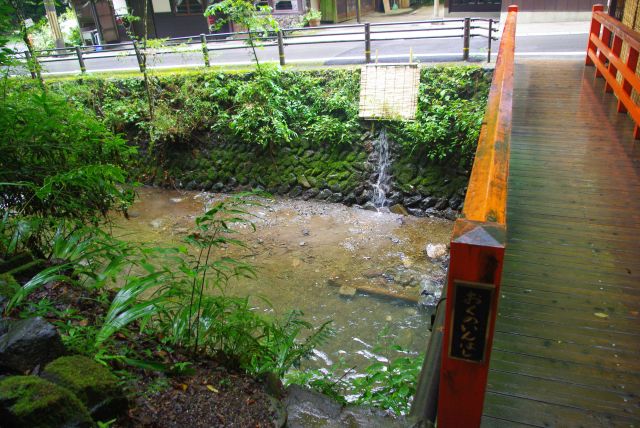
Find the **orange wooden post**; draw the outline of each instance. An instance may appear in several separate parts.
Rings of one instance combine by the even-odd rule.
[[[600,34],[601,26],[600,21],[596,20],[595,16],[592,16],[590,31],[590,35],[594,35],[599,38]],[[589,50],[596,52],[596,48],[595,44],[589,38],[587,49],[587,56],[585,62],[586,65],[593,65],[593,61],[591,59],[588,55]],[[604,10],[604,6],[602,4],[592,5],[592,13],[598,12]]]
[[[479,427],[482,416],[498,302],[500,294],[500,284],[504,255],[506,229],[504,225],[470,221],[460,219],[456,222],[450,252],[450,260],[442,359],[438,414],[438,426],[445,428],[463,427],[468,428]]]
[[[610,42],[611,37],[611,33],[612,34],[610,29],[603,25],[602,28],[602,35],[601,39],[606,46],[608,47]],[[601,63],[604,64],[607,58],[605,54],[601,49],[599,52],[598,58]],[[596,78],[601,77],[603,76],[599,69],[597,67],[596,70],[595,76]]]
[[[613,43],[612,48],[612,53],[619,59],[623,42],[622,38],[621,38],[616,35],[614,35]],[[610,61],[608,69],[609,73],[614,76],[617,76],[617,68],[613,62],[614,61]],[[613,92],[612,86],[607,82],[605,84],[605,92]]]
[[[630,47],[628,57],[626,63],[627,67],[633,72],[636,70],[638,62],[639,52],[635,48]],[[632,84],[623,76],[623,92],[630,96],[632,89]],[[624,105],[622,101],[618,101],[617,111],[621,113],[626,113],[627,109]],[[634,134],[636,136],[637,125]]]

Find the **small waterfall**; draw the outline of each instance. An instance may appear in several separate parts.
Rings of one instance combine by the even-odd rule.
[[[386,206],[386,196],[390,188],[390,178],[389,174],[390,156],[389,144],[386,133],[386,129],[382,127],[375,145],[378,159],[376,168],[377,180],[373,187],[373,193],[372,202],[376,208],[380,208]]]

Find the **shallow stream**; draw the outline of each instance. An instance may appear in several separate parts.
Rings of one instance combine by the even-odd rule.
[[[236,279],[229,284],[228,292],[240,295],[264,296],[280,315],[292,309],[301,309],[308,319],[318,324],[331,319],[337,335],[318,350],[311,364],[318,366],[331,365],[341,360],[349,367],[363,368],[374,360],[391,356],[374,349],[382,331],[387,328],[392,341],[413,352],[424,352],[429,334],[429,312],[410,300],[418,299],[422,287],[431,281],[442,281],[445,271],[442,262],[431,261],[425,254],[425,245],[448,243],[453,223],[442,219],[409,217],[388,213],[368,211],[338,204],[277,198],[263,206],[251,208],[257,230],[244,229],[241,235],[249,247],[244,252],[246,259],[256,267],[258,279]],[[195,217],[203,213],[206,205],[225,195],[217,194],[142,188],[139,192],[139,199],[130,210],[130,220],[117,219],[114,234],[128,240],[156,243],[179,243],[192,229]],[[255,305],[266,311],[270,310],[257,299]],[[357,288],[371,290],[350,296]]]

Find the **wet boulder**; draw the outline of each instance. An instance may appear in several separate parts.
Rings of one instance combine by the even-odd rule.
[[[351,297],[355,296],[357,292],[356,288],[345,285],[344,285],[339,288],[339,294],[342,296],[347,297]]]
[[[346,205],[350,206],[354,204],[356,201],[356,197],[354,193],[355,192],[351,192],[343,199],[343,203]]]
[[[344,406],[331,398],[320,393],[298,385],[291,385],[286,389],[287,395],[285,402],[288,416],[287,427],[308,427],[312,426],[323,427],[346,427],[389,428],[414,426],[402,417],[395,418],[382,410],[358,406]]]
[[[294,198],[296,198],[303,194],[303,190],[301,186],[296,186],[292,188],[289,193],[289,197]]]
[[[341,193],[334,193],[327,198],[327,202],[336,203],[338,203],[342,201],[343,199],[343,197]]]
[[[356,197],[356,202],[360,205],[362,205],[371,200],[373,196],[373,192],[372,191],[367,189],[363,189],[360,195]]]
[[[420,195],[415,195],[411,196],[408,196],[404,198],[403,203],[405,207],[415,207],[419,205],[422,200],[422,196]]]
[[[374,203],[370,201],[368,201],[361,207],[365,210],[377,212],[378,210]]]
[[[326,200],[332,196],[332,194],[331,190],[327,189],[323,189],[317,196],[316,198],[320,200]]]
[[[423,217],[425,216],[425,212],[421,209],[417,208],[408,208],[408,212],[413,216],[419,217]]]
[[[433,279],[423,279],[420,284],[420,290],[419,305],[427,307],[435,307],[438,303],[440,299],[444,285]]]
[[[65,350],[59,334],[54,326],[40,317],[26,319],[9,322],[5,333],[0,336],[0,371],[24,373],[38,366],[42,366],[64,354]]]
[[[428,257],[433,260],[442,259],[448,255],[448,250],[446,244],[436,244],[430,243],[425,247],[425,251]]]
[[[302,199],[306,201],[310,199],[312,199],[318,195],[319,191],[317,188],[313,188],[306,190],[302,195]]]
[[[449,199],[448,203],[450,207],[454,210],[459,210],[461,209],[463,204],[463,200],[460,196],[456,195],[455,195]]]
[[[410,214],[409,213],[404,206],[400,204],[398,204],[391,206],[389,209],[392,213],[406,216]]]
[[[387,200],[390,205],[394,205],[400,203],[402,200],[402,194],[397,191],[393,191],[395,192],[391,192],[391,194],[387,196]]]
[[[40,376],[72,391],[89,410],[92,417],[96,420],[109,420],[126,411],[127,403],[122,390],[118,385],[118,379],[104,366],[99,364],[93,360],[80,355],[72,355],[59,358],[48,364]]]
[[[445,198],[440,198],[434,206],[435,209],[439,211],[441,211],[445,210],[448,206],[449,203],[447,199]]]
[[[434,197],[428,196],[421,201],[420,208],[424,209],[424,210],[435,207],[435,206],[438,202],[438,199]]]
[[[30,427],[53,428],[63,427],[68,428],[93,427],[94,424],[87,410],[80,400],[70,391],[46,380],[33,376],[10,376],[0,380],[0,420],[3,427]]]
[[[443,217],[449,220],[454,221],[458,218],[458,212],[451,208],[448,208],[444,211],[443,216]]]

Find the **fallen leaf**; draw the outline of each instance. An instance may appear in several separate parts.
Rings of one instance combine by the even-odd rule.
[[[211,385],[206,385],[207,389],[215,393],[219,393],[219,391]]]
[[[630,314],[633,316],[638,316],[639,314],[639,312],[637,311],[630,311]]]
[[[184,391],[186,391],[188,389],[188,385],[183,383],[183,384],[180,385],[181,389]]]
[[[608,314],[600,312],[597,312],[593,314],[596,315],[594,316],[601,318],[608,318]]]

